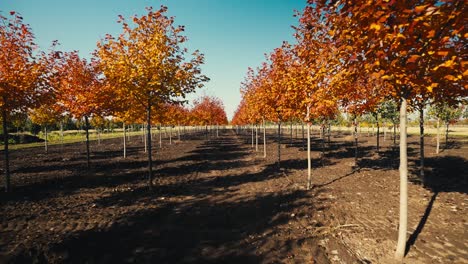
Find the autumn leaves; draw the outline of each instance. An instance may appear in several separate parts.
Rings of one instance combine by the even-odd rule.
[[[8,192],[10,187],[8,170],[7,119],[13,112],[29,110],[37,122],[45,125],[65,114],[71,115],[77,119],[85,118],[87,130],[89,126],[88,119],[94,116],[100,117],[110,115],[116,116],[129,123],[145,118],[149,132],[154,116],[160,116],[161,109],[180,112],[178,108],[169,106],[182,103],[186,95],[201,87],[209,79],[201,73],[200,67],[204,62],[204,55],[198,51],[190,53],[184,46],[187,39],[183,34],[184,26],[174,26],[174,18],[166,16],[167,8],[163,6],[160,10],[147,9],[147,14],[140,17],[134,16],[130,22],[120,15],[118,23],[122,24],[122,33],[117,36],[108,35],[98,43],[94,56],[90,62],[78,56],[78,52],[62,52],[52,51],[48,54],[35,51],[34,37],[29,26],[24,24],[21,17],[12,11],[10,20],[1,16],[0,33],[0,106],[3,114],[7,176],[5,185]],[[149,185],[152,185],[151,134],[148,132]]]
[[[390,100],[398,102],[400,106],[400,158],[401,198],[399,235],[396,258],[401,259],[405,253],[407,208],[406,203],[407,167],[406,124],[407,108],[411,107],[420,109],[428,104],[456,104],[466,99],[468,92],[466,81],[468,74],[466,56],[466,39],[468,35],[464,15],[468,10],[463,1],[345,1],[309,0],[307,6],[300,15],[299,24],[296,28],[296,45],[285,44],[268,55],[268,61],[255,70],[249,69],[247,76],[242,88],[242,100],[235,114],[233,122],[238,124],[256,123],[263,118],[279,122],[283,119],[301,119],[309,123],[311,119],[332,119],[339,109],[356,117],[365,113],[376,113],[382,102]]]

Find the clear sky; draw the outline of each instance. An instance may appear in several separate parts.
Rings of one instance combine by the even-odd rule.
[[[26,23],[30,24],[36,37],[36,41],[42,49],[47,49],[53,40],[58,40],[61,45],[59,49],[64,51],[79,50],[81,56],[89,58],[98,41],[107,33],[117,36],[121,31],[121,25],[116,23],[118,14],[128,17],[136,14],[141,15],[145,13],[145,7],[150,6],[157,10],[161,5],[167,5],[169,15],[175,16],[175,25],[184,25],[189,39],[188,46],[190,50],[199,49],[205,54],[206,61],[202,72],[211,79],[204,89],[198,91],[195,96],[190,96],[189,99],[205,94],[220,97],[223,101],[229,118],[231,118],[240,100],[240,84],[243,80],[248,67],[256,67],[265,59],[264,54],[281,45],[282,41],[294,41],[292,25],[297,25],[297,18],[293,17],[294,10],[302,11],[307,0],[142,0],[0,0],[0,9],[3,15],[13,10],[21,13]]]

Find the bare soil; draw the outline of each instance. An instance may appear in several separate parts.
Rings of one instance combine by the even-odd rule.
[[[129,143],[127,159],[122,156],[122,139],[103,140],[100,145],[92,141],[92,170],[86,170],[85,144],[81,143],[50,147],[47,155],[41,147],[11,151],[13,193],[0,193],[0,263],[391,263],[396,243],[399,199],[398,149],[393,146],[393,141],[386,139],[379,154],[375,149],[375,138],[361,133],[358,164],[354,164],[353,138],[348,134],[333,131],[331,142],[322,146],[316,131],[313,137],[313,189],[305,191],[307,172],[306,155],[300,133],[290,141],[288,132],[284,134],[281,149],[281,169],[277,164],[277,143],[273,134],[268,137],[267,159],[263,159],[262,146],[256,151],[251,145],[250,131],[237,135],[230,129],[208,138],[200,134],[188,136],[170,145],[166,139],[162,148],[154,149],[156,189],[150,192],[147,187],[147,162],[141,137],[133,137]],[[418,137],[409,137],[410,162],[408,251],[404,263],[468,263],[466,226],[468,153],[466,138],[457,138],[439,155],[434,154],[434,140],[426,137],[426,183],[417,177]]]

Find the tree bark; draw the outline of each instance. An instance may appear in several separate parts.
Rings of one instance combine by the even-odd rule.
[[[420,175],[423,182],[423,183],[427,182],[425,181],[424,164],[424,121],[424,115],[423,108],[422,106],[419,110],[420,118]]]
[[[144,145],[144,152],[147,153],[147,134],[146,125],[143,125],[143,129]]]
[[[126,127],[124,121],[123,124],[123,155],[125,159],[127,157],[126,152]]]
[[[45,140],[44,142],[45,152],[47,155],[48,151],[48,134],[47,127],[45,124],[44,129]]]
[[[406,247],[408,206],[407,176],[408,175],[407,156],[407,130],[406,126],[407,120],[407,103],[406,98],[402,98],[400,109],[400,164],[399,168],[400,180],[400,206],[399,225],[399,229],[397,246],[395,254],[396,259],[402,260],[404,256]]]
[[[438,118],[437,121],[437,130],[436,145],[436,154],[439,154],[440,148],[440,118]]]
[[[152,168],[153,170],[152,157],[152,148],[151,135],[150,137],[151,131],[151,104],[150,100],[148,100],[147,113],[147,132],[148,152],[148,183],[150,191],[153,189],[153,173]]]
[[[263,157],[266,158],[266,126],[264,118],[263,121],[263,141],[264,153]]]
[[[396,123],[394,123],[393,126],[393,144],[396,145]],[[401,132],[401,127],[400,130]]]
[[[307,122],[307,153],[308,171],[307,186],[307,190],[310,190],[311,186],[311,148],[310,131],[310,122]]]
[[[172,145],[172,128],[173,127],[169,126],[169,142],[170,140],[169,144]]]
[[[3,108],[2,111],[3,132],[4,140],[4,162],[5,170],[4,168],[5,174],[5,192],[11,192],[10,177],[9,154],[9,144],[8,140],[9,140],[7,124],[7,112],[5,108]],[[5,103],[5,99],[4,97],[4,101]]]
[[[355,148],[355,159],[354,163],[356,167],[358,164],[358,126],[357,119],[355,116],[354,123],[354,132]]]
[[[89,135],[89,121],[88,116],[85,116],[85,124],[86,142],[86,150],[87,166],[88,171],[90,168],[90,152]]]
[[[376,119],[377,119],[376,127],[377,125],[377,141],[376,139],[377,143],[376,141],[377,145],[377,152],[379,152],[380,144],[380,127],[378,119],[378,115]]]
[[[281,157],[281,121],[279,118],[278,123],[278,130],[277,134],[278,140],[278,164],[277,162],[278,170],[281,166],[280,167]]]
[[[445,141],[445,147],[447,150],[448,146],[449,140],[448,142],[449,134],[449,121],[446,122],[446,126]]]
[[[292,148],[293,140],[293,125],[291,120],[290,125],[290,145]]]
[[[255,125],[255,147],[257,153],[258,151],[258,125],[259,124]]]
[[[254,127],[252,123],[251,126],[251,148],[254,148]]]

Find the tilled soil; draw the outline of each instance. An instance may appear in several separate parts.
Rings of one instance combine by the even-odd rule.
[[[263,158],[262,146],[256,151],[251,145],[250,132],[237,135],[231,129],[207,138],[201,135],[192,135],[170,145],[166,139],[162,149],[157,146],[153,154],[155,159],[155,190],[149,191],[147,187],[147,162],[140,136],[131,139],[127,158],[123,159],[121,139],[92,142],[92,168],[87,172],[84,143],[50,147],[48,155],[40,148],[12,151],[13,194],[0,194],[0,262],[23,263],[328,263],[391,263],[397,237],[399,188],[398,153],[387,138],[379,154],[374,150],[375,139],[362,134],[358,165],[354,166],[354,152],[351,135],[335,132],[330,143],[323,146],[315,134],[313,145],[313,189],[305,191],[307,165],[300,135],[292,140],[285,135],[281,149],[281,170],[277,165],[277,145],[272,134],[267,141],[267,159]],[[422,184],[415,170],[410,172],[409,197],[409,248],[405,263],[467,263],[468,256],[466,244],[467,162],[466,140],[458,139],[439,155],[433,154],[434,142],[427,138],[426,183]],[[417,137],[410,138],[410,156],[418,157]],[[414,157],[409,165],[416,169]]]

